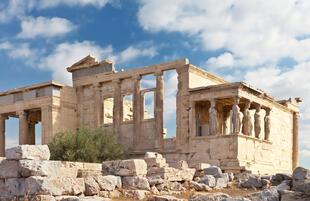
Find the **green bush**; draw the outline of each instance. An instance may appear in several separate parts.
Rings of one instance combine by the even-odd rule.
[[[69,130],[65,132],[59,133],[55,135],[52,142],[48,144],[51,154],[51,160],[71,161],[84,162],[88,162],[99,163],[103,161],[110,160],[123,159],[127,158],[127,155],[123,148],[117,141],[117,136],[114,134],[106,130],[85,127],[81,128],[75,133]]]

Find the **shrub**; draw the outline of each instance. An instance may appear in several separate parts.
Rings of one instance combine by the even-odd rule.
[[[71,161],[84,162],[95,162],[99,163],[103,161],[110,160],[123,159],[127,158],[127,155],[123,148],[117,141],[117,136],[109,131],[96,128],[82,127],[75,133],[69,130],[65,132],[57,133],[50,144],[48,144],[51,154],[51,160]]]

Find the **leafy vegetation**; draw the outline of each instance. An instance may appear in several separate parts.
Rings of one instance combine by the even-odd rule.
[[[121,145],[117,141],[117,135],[114,134],[108,131],[97,128],[82,127],[75,133],[69,130],[64,132],[59,133],[55,135],[52,142],[48,144],[51,154],[51,160],[71,161],[84,162],[88,162],[99,163],[103,161],[110,160],[123,159],[127,158],[127,154]]]

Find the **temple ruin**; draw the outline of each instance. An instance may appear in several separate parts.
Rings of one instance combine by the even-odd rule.
[[[187,59],[182,59],[125,71],[115,72],[113,61],[106,60],[100,61],[90,55],[66,69],[72,74],[73,87],[52,81],[11,90],[0,93],[0,156],[5,156],[5,120],[11,117],[19,118],[19,144],[35,144],[35,124],[41,121],[42,129],[42,144],[48,144],[56,133],[69,129],[75,130],[84,125],[109,129],[118,135],[119,142],[129,149],[134,156],[142,156],[148,151],[154,151],[162,153],[171,165],[181,160],[185,160],[190,164],[195,164],[203,162],[219,166],[225,171],[230,171],[234,172],[247,170],[256,173],[291,172],[298,165],[298,129],[299,107],[300,98],[293,98],[277,101],[271,96],[262,91],[242,82],[232,83],[202,70],[190,64]],[[178,80],[176,100],[176,138],[166,138],[163,116],[164,106],[164,88],[163,73],[170,70],[176,70]],[[154,116],[148,116],[144,103],[146,93],[154,93]],[[154,75],[157,85],[153,88],[141,89],[141,78],[147,75]],[[125,100],[125,96],[131,96],[132,100]]]

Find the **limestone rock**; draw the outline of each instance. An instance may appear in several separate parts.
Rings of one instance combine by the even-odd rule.
[[[34,195],[36,196],[31,196],[29,200],[28,198],[28,201],[57,201],[54,199],[56,198],[50,195]]]
[[[182,160],[180,161],[178,161],[176,167],[178,169],[182,169],[189,168],[188,163],[186,161]]]
[[[222,201],[252,201],[250,199],[244,198],[226,198],[224,199],[220,200]]]
[[[199,193],[192,195],[189,199],[189,201],[220,201],[226,198],[230,198],[230,196],[226,194],[222,193],[208,193],[204,194]]]
[[[145,159],[150,158],[164,158],[161,156],[163,155],[156,152],[146,152],[145,155],[144,159],[145,157]]]
[[[6,152],[6,158],[8,159],[19,160],[23,159],[38,160],[49,160],[50,158],[50,153],[49,149],[47,145],[19,145],[19,146],[7,149]]]
[[[287,180],[292,180],[292,176],[291,174],[279,173],[277,174],[273,176],[272,176],[271,180],[270,180],[273,185],[277,185],[281,183],[282,181]]]
[[[68,177],[72,178],[76,178],[78,173],[78,172],[77,168],[72,168],[60,167],[59,170],[58,177],[63,178]],[[101,171],[100,172],[101,174]]]
[[[130,160],[124,160],[110,161],[106,161],[102,163],[102,170],[104,174],[104,175],[108,175],[127,176],[146,176],[147,172],[147,165],[145,161],[141,159],[132,159]]]
[[[193,166],[194,167],[190,166],[190,167],[195,168],[197,170],[203,170],[207,168],[211,167],[211,165],[207,163],[198,163]]]
[[[210,187],[215,187],[216,183],[216,180],[214,176],[210,175],[206,175],[198,181],[200,182],[198,183],[202,183],[205,184]]]
[[[80,201],[111,201],[111,199],[107,198],[100,197],[94,196],[88,196],[80,198]]]
[[[155,195],[159,195],[160,194],[157,188],[155,187],[157,186],[152,186],[150,192],[151,190],[151,193]]]
[[[120,177],[118,176],[109,175],[107,176],[100,176],[94,177],[94,178],[99,185],[100,189],[103,190],[107,190],[111,191],[115,189],[116,187],[121,188],[122,186],[122,182]]]
[[[10,178],[5,180],[5,184],[8,195],[13,196],[24,196],[26,194],[25,189],[25,180],[22,178]]]
[[[0,158],[0,178],[18,178],[20,176],[18,170],[18,161],[5,159],[6,158],[2,158],[1,160]]]
[[[162,196],[154,196],[148,199],[148,201],[185,201],[184,199],[180,199],[173,196],[168,195],[164,195]]]
[[[281,201],[305,201],[310,200],[310,195],[306,195],[300,192],[292,191],[282,191],[281,194]]]
[[[170,167],[164,167],[162,168],[152,168],[148,170],[148,176],[155,177],[157,177],[156,176],[168,181],[191,181],[193,178],[195,173],[195,169],[187,168],[182,170]]]
[[[18,168],[21,175],[21,176],[25,177],[34,176],[41,176],[56,177],[59,175],[59,171],[61,166],[61,162],[59,161],[52,161],[32,160],[20,160],[18,163]]]
[[[147,178],[143,177],[133,176],[135,177],[123,177],[122,180],[122,184],[123,188],[138,189],[146,190],[150,190],[150,186],[148,181]]]
[[[224,178],[216,178],[216,182],[215,189],[221,189],[227,187],[228,181]]]
[[[149,169],[153,167],[161,168],[162,167],[168,167],[168,163],[167,165],[166,160],[165,158],[146,158],[144,159],[147,165],[148,170]]]
[[[150,192],[145,190],[123,190],[123,196],[129,198],[131,198],[137,200],[142,200],[146,198],[148,194],[149,196]]]
[[[210,166],[212,167],[206,168],[204,170],[204,174],[207,175],[213,175],[214,176],[222,173],[221,169],[219,167],[215,166]]]
[[[229,174],[227,173],[221,173],[217,175],[215,175],[215,178],[222,178],[226,181],[224,182],[229,182],[230,181]]]
[[[262,187],[262,183],[261,178],[255,175],[248,174],[248,176],[247,180],[241,183],[241,186],[247,188],[260,188]]]
[[[80,201],[79,197],[75,196],[56,196],[55,199],[55,201]]]
[[[292,176],[294,180],[299,180],[310,179],[310,170],[306,169],[302,167],[298,167],[293,171],[293,175]]]
[[[195,189],[197,191],[208,191],[212,190],[209,186],[203,183],[199,183],[192,181],[190,181],[190,188]]]
[[[25,179],[25,190],[27,193],[31,195],[35,194],[50,195],[78,195],[84,193],[85,189],[84,180],[83,178],[52,178],[36,176],[32,176]]]
[[[277,190],[279,191],[290,190],[291,180],[285,180],[281,182],[282,183],[277,186],[276,187]]]
[[[149,183],[151,186],[159,184],[164,183],[164,180],[159,176],[148,176],[147,178]]]
[[[270,201],[278,201],[280,200],[279,196],[280,196],[276,188],[277,187],[272,187],[269,189],[265,189],[258,195],[259,196],[255,198],[252,200],[257,201],[265,200]]]
[[[103,175],[101,169],[100,171],[98,170],[79,170],[81,169],[77,170],[77,177],[80,178],[92,177],[101,176]]]
[[[94,178],[90,177],[84,179],[85,187],[85,194],[86,196],[90,196],[98,194],[100,190],[100,188],[97,182],[96,182]]]
[[[296,191],[297,191],[305,193],[305,194],[310,195],[310,181],[304,181],[304,182],[297,185],[292,188]]]

